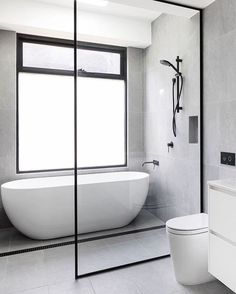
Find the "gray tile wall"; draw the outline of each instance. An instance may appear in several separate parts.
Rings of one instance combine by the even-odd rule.
[[[16,123],[15,116],[16,76],[16,35],[14,32],[4,31],[0,31],[0,184],[14,178],[15,174],[15,125]],[[9,226],[10,224],[7,218],[3,209],[1,199],[0,200],[0,229]]]
[[[236,85],[235,81],[236,73],[236,0],[217,0],[204,10],[204,102],[204,175],[204,187],[205,210],[207,211],[208,207],[207,202],[207,181],[211,180],[236,177],[236,168],[224,166],[220,164],[220,151],[232,152],[236,153],[236,138],[235,134],[236,126]]]
[[[189,19],[167,15],[162,15],[152,24],[152,45],[145,51],[145,103],[144,107],[145,111],[145,143],[146,159],[151,160],[156,159],[160,161],[160,167],[153,171],[152,166],[148,167],[151,176],[150,181],[150,189],[148,199],[146,205],[152,212],[165,221],[172,217],[190,214],[199,212],[200,194],[199,190],[200,186],[199,167],[199,144],[189,144],[189,116],[199,116],[200,112],[199,103],[200,99],[199,84],[199,16]],[[184,89],[181,104],[185,109],[177,116],[177,138],[174,138],[172,131],[172,79],[174,76],[174,72],[171,68],[160,65],[160,59],[166,59],[175,64],[177,54],[183,59],[182,70],[184,77]],[[167,142],[174,141],[174,147],[168,154]]]
[[[51,173],[29,174],[16,175],[16,33],[8,31],[0,30],[0,185],[5,182],[16,179],[34,177],[53,176],[58,175],[71,174],[71,172],[59,173]],[[143,120],[143,49],[128,48],[128,106],[129,130],[128,136],[129,150],[129,168],[132,170],[139,170],[144,157]],[[11,225],[4,211],[0,196],[0,229],[9,227]],[[101,172],[108,170],[98,170]]]
[[[16,33],[11,31],[0,30],[0,185],[8,181],[23,178],[40,176],[38,174],[34,174],[16,175]],[[0,229],[6,228],[12,226],[5,213],[0,195]]]
[[[127,52],[128,66],[128,117],[129,124],[128,128],[129,162],[129,170],[141,171],[142,169],[141,165],[144,160],[144,115],[143,111],[144,103],[144,50],[136,48],[128,48]]]

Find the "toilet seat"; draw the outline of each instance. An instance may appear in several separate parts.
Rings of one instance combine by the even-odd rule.
[[[189,215],[188,216],[180,217],[175,218],[168,221],[167,220],[166,227],[168,232],[173,234],[180,235],[193,235],[200,234],[208,232],[208,215],[204,213],[201,214]]]

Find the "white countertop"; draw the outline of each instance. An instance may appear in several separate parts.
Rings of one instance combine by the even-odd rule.
[[[236,193],[236,178],[232,179],[227,179],[212,181],[208,181],[208,185],[209,187],[213,187],[214,189],[214,187],[219,189],[228,191]]]

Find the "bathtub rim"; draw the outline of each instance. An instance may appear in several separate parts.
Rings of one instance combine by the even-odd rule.
[[[4,183],[1,186],[1,190],[9,189],[10,190],[29,190],[46,189],[51,188],[74,187],[74,175],[65,175],[63,176],[35,177],[31,178],[15,180]],[[101,184],[111,183],[124,182],[130,181],[130,182],[138,180],[149,179],[150,175],[146,172],[132,171],[121,171],[117,172],[98,173],[88,174],[84,174],[78,175],[78,177],[85,178],[99,177],[94,181],[87,181],[78,183],[78,186],[88,185]],[[98,180],[104,176],[113,175],[115,176],[122,175],[124,176],[120,178],[111,178],[113,179],[106,178],[103,180]],[[67,179],[72,181],[67,183],[59,182],[62,178]],[[125,178],[126,174],[133,175],[133,177],[129,177]],[[54,179],[56,182],[52,182]],[[38,181],[40,179],[41,183]]]

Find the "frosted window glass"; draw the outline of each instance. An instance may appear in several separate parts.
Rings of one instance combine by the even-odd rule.
[[[19,171],[47,170],[73,168],[74,148],[73,142],[74,138],[74,122],[73,118],[74,106],[73,77],[25,73],[19,73],[19,80]],[[125,85],[124,81],[117,80],[99,79],[80,77],[78,83],[78,167],[84,167],[122,165],[125,163]]]
[[[73,48],[47,45],[30,43],[23,43],[23,66],[28,67],[50,69],[65,70],[74,71],[74,53]],[[78,49],[78,69],[82,69],[90,73],[120,74],[120,54],[114,53],[90,50]]]
[[[78,159],[80,167],[84,167],[118,165],[125,165],[125,85],[124,81],[118,80],[112,80],[88,78],[79,78],[78,83]]]
[[[74,52],[73,48],[47,45],[36,44],[32,43],[23,43],[23,67],[31,67],[48,69],[69,70],[74,71]]]
[[[19,78],[19,167],[20,171],[71,168],[73,165],[73,78],[64,76],[46,75],[24,73],[20,73]]]
[[[86,71],[86,72],[99,73],[111,74],[115,74],[119,75],[120,73],[120,54],[107,52],[89,50],[79,49],[78,52],[78,69],[82,69]]]

